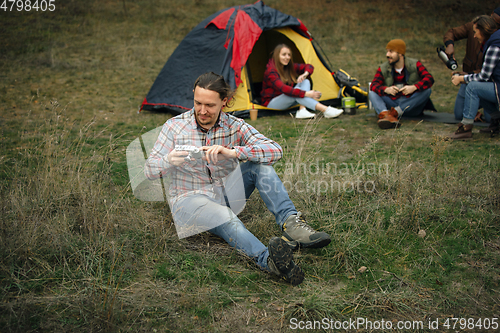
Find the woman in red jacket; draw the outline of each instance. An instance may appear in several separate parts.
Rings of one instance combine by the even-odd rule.
[[[312,118],[317,114],[309,112],[306,108],[323,112],[325,118],[334,118],[339,116],[344,110],[325,105],[317,101],[321,96],[321,92],[315,90],[311,90],[311,82],[306,78],[313,73],[314,67],[309,64],[298,64],[293,62],[292,53],[291,49],[285,44],[280,44],[276,46],[268,63],[264,75],[262,90],[261,95],[263,105],[273,109],[284,110],[294,105],[299,104],[299,110],[296,114],[296,118]]]

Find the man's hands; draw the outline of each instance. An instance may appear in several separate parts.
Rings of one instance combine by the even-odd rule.
[[[405,85],[407,86],[403,86],[399,91],[403,93],[405,95],[410,95],[414,93],[417,89],[415,85]]]
[[[189,152],[185,151],[172,150],[167,156],[166,158],[169,163],[175,166],[180,166],[186,162],[185,157],[188,156]]]
[[[399,88],[395,86],[389,86],[391,87],[387,87],[384,91],[386,94],[394,96],[398,93],[399,93]]]
[[[387,94],[390,95],[395,96],[399,93],[403,93],[405,95],[410,95],[414,93],[417,89],[415,85],[406,85],[398,89],[398,87],[396,86],[392,86],[388,87],[383,91]]]
[[[231,158],[237,158],[236,151],[219,145],[216,145],[212,146],[204,146],[200,149],[205,152],[205,156],[203,159],[207,161],[210,165],[210,163],[215,164],[220,160],[225,160]]]
[[[199,149],[204,152],[202,159],[206,161],[210,164],[216,164],[221,161],[231,158],[237,158],[236,151],[219,145],[212,146],[204,146]],[[173,150],[167,157],[167,161],[171,164],[175,166],[180,166],[186,162],[185,157],[189,155],[187,151],[181,151]]]

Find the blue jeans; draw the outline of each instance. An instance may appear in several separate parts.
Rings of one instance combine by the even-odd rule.
[[[463,118],[464,105],[466,88],[467,88],[467,84],[461,84],[458,92],[457,95],[455,103],[454,110],[455,119],[458,120],[462,120]],[[481,100],[478,109],[484,108],[484,117],[487,122],[491,122],[491,118],[490,113],[495,111],[495,109],[490,109],[489,110],[488,105],[484,106],[482,105]]]
[[[403,96],[393,100],[388,96],[380,96],[376,93],[372,91],[369,91],[369,98],[377,114],[388,109],[398,106],[404,111],[403,116],[413,117],[418,116],[422,113],[427,102],[431,94],[431,88],[425,90],[416,92],[409,97]]]
[[[182,220],[200,226],[206,226],[222,220],[226,222],[210,229],[210,232],[222,238],[230,245],[253,259],[263,270],[268,270],[267,259],[269,254],[268,248],[247,229],[239,218],[224,204],[224,200],[217,200],[204,195],[191,195],[175,203],[172,208],[172,213],[177,221]],[[280,228],[289,216],[297,213],[296,209],[288,195],[286,189],[272,166],[249,162],[240,164],[243,179],[245,198],[249,198],[256,187],[261,197],[269,210],[274,214],[277,223]],[[226,188],[230,188],[231,184],[226,184]],[[226,193],[229,198],[231,193]]]
[[[280,110],[284,110],[289,108],[297,104],[302,105],[311,110],[315,110],[316,106],[319,102],[314,99],[309,97],[299,98],[293,97],[283,94],[275,97],[271,100],[267,106],[269,108]],[[307,79],[299,83],[294,88],[299,89],[307,92],[311,90],[311,86],[310,81]]]
[[[472,124],[477,113],[480,104],[482,105],[486,112],[492,112],[489,110],[498,110],[498,106],[496,97],[495,86],[494,82],[482,82],[472,81],[466,85],[463,111],[463,115],[462,124]]]

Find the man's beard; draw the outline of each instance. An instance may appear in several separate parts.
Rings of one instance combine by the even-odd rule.
[[[390,65],[394,65],[396,63],[400,60],[400,58],[398,55],[397,59],[393,60],[393,58],[389,58],[389,57],[387,58]]]
[[[220,111],[218,115],[212,115],[208,116],[208,115],[203,116],[207,118],[203,120],[199,118],[201,117],[200,116],[195,109],[195,114],[194,112],[195,118],[196,120],[199,125],[208,125],[212,123],[213,122],[216,123],[220,115]],[[215,122],[214,121],[215,118]]]

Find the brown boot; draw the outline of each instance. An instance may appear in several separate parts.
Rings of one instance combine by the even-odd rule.
[[[458,128],[455,132],[454,134],[447,136],[447,139],[459,140],[462,139],[468,139],[472,138],[472,132],[473,124],[465,125],[461,123],[460,123]]]
[[[400,127],[400,124],[398,120],[398,111],[393,108],[392,107],[390,111],[382,111],[378,116],[379,120],[378,121],[378,126],[382,129],[387,129],[396,128]]]
[[[499,119],[491,119],[490,125],[489,126],[485,128],[481,128],[479,131],[482,133],[490,133],[491,138],[492,137],[496,134],[500,132],[500,123]]]

